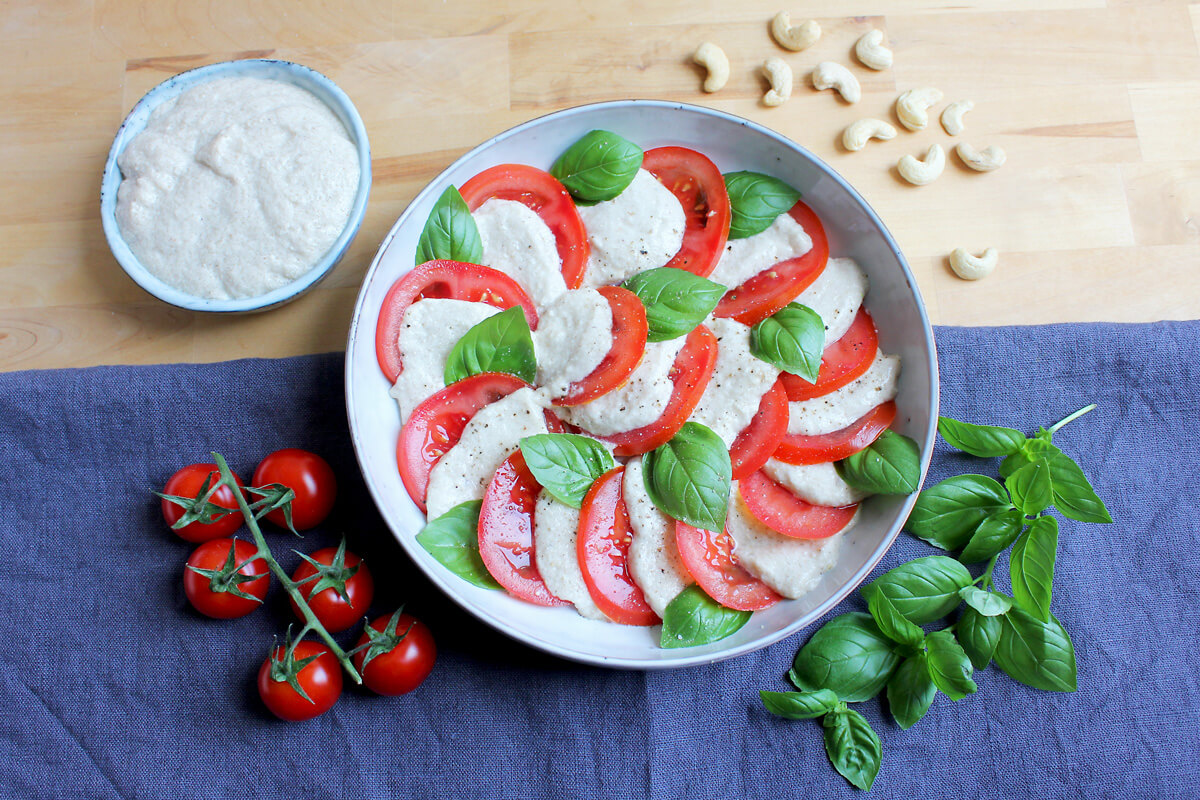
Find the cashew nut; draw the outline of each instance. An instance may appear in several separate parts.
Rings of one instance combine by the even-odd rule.
[[[781,47],[793,51],[800,51],[809,47],[818,41],[822,33],[820,25],[814,20],[809,19],[793,27],[790,23],[790,15],[784,11],[780,11],[772,20],[770,28],[772,36]]]
[[[945,166],[945,154],[940,144],[932,144],[923,159],[918,159],[911,155],[904,155],[896,165],[901,176],[910,183],[918,186],[929,184],[942,174]]]
[[[869,68],[875,70],[884,70],[890,68],[893,63],[893,52],[882,45],[883,33],[880,29],[872,29],[857,40],[855,47],[855,52],[859,61]]]
[[[977,257],[962,248],[956,248],[950,256],[950,264],[952,269],[957,276],[965,280],[978,280],[987,276],[995,269],[998,261],[998,251],[994,248],[987,248],[982,255]]]
[[[774,107],[783,104],[791,95],[793,84],[793,74],[791,68],[783,59],[776,57],[770,57],[764,63],[762,69],[770,84],[771,88],[763,97],[763,104],[769,107]]]
[[[954,101],[943,110],[941,117],[941,123],[946,132],[952,136],[957,136],[964,130],[963,115],[974,109],[974,103],[969,100]]]
[[[920,88],[907,91],[900,95],[896,103],[896,113],[901,123],[910,130],[915,131],[923,129],[928,125],[927,108],[941,101],[943,95],[941,91],[935,88]]]
[[[861,89],[858,80],[845,66],[832,62],[825,61],[818,64],[812,74],[813,85],[818,91],[832,88],[837,90],[845,101],[852,104],[858,102],[861,98]]]
[[[1006,153],[1002,148],[992,145],[979,152],[967,142],[960,142],[956,148],[958,156],[966,166],[978,171],[992,171],[1003,165],[1006,160]]]
[[[854,122],[845,129],[842,138],[843,144],[847,150],[854,151],[862,150],[870,139],[875,138],[886,141],[895,137],[897,133],[896,129],[887,122],[876,119],[868,118]]]
[[[716,92],[724,87],[730,77],[730,67],[728,59],[723,50],[715,44],[710,42],[704,42],[696,50],[693,55],[693,60],[708,70],[708,75],[703,85],[703,91],[710,93]]]

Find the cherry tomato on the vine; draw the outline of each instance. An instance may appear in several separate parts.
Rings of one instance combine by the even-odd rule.
[[[195,521],[172,531],[186,541],[197,543],[229,536],[239,529],[243,523],[243,516],[237,512],[238,506],[234,492],[227,486],[222,486],[210,499],[211,504],[235,511],[211,522]],[[215,464],[191,464],[180,469],[169,479],[162,493],[187,498],[196,498],[207,477],[209,489],[219,481],[220,475]],[[161,499],[161,510],[168,525],[173,525],[186,513],[183,507],[165,499]],[[242,480],[235,474],[235,482],[241,487]]]
[[[350,629],[365,615],[374,597],[374,583],[370,570],[358,555],[344,550],[344,542],[342,547],[323,548],[307,556],[293,573],[292,580],[298,583],[305,581],[298,589],[321,624],[332,634]],[[293,599],[290,604],[297,617],[304,620],[297,605]],[[344,590],[345,598],[339,590],[339,585]],[[312,594],[321,585],[326,587]],[[312,561],[321,565],[320,570]]]
[[[264,559],[255,557],[257,549],[253,544],[240,540],[224,538],[204,542],[192,552],[184,569],[183,582],[185,593],[192,606],[201,613],[212,618],[229,619],[243,616],[260,607],[269,587],[269,567]]]
[[[253,477],[253,485],[259,487],[274,483],[281,484],[293,490],[295,498],[292,502],[291,512],[293,526],[298,531],[310,529],[321,523],[329,514],[333,507],[337,492],[337,482],[332,468],[322,457],[302,449],[288,448],[271,453],[258,465]],[[277,509],[267,514],[267,519],[282,527],[287,527],[282,509]]]
[[[355,647],[362,647],[371,641],[375,644],[354,654],[354,664],[362,676],[364,684],[379,695],[392,696],[408,693],[418,687],[432,671],[436,658],[436,646],[430,630],[423,622],[408,614],[397,612],[392,615],[378,617],[370,623],[370,633],[364,630]]]
[[[257,680],[259,694],[267,708],[280,719],[291,721],[307,720],[320,715],[331,709],[341,695],[343,682],[340,663],[328,647],[321,643],[307,640],[298,642],[289,661],[286,646],[276,647],[260,667]],[[309,699],[305,699],[288,681],[288,672],[309,658],[313,658],[295,673],[295,679]]]

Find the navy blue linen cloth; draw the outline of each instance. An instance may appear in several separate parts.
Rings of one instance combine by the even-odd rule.
[[[516,644],[463,614],[424,580],[391,539],[359,480],[344,416],[340,354],[281,360],[0,374],[0,797],[8,798],[722,798],[801,798],[856,795],[826,761],[819,722],[774,719],[759,704],[758,689],[786,689],[782,676],[807,632],[750,655],[711,666],[657,673],[611,671],[563,662]],[[1093,401],[1099,409],[1062,430],[1055,441],[1081,462],[1117,521],[1109,526],[1064,522],[1053,609],[1074,637],[1080,689],[1071,695],[1040,692],[1016,683],[993,667],[976,675],[981,691],[957,704],[940,695],[927,717],[906,733],[891,721],[878,700],[859,705],[883,739],[883,765],[873,795],[898,798],[1171,797],[1200,796],[1199,510],[1200,323],[939,329],[943,414],[1034,431]],[[401,602],[429,623],[441,648],[435,673],[415,693],[391,700],[349,687],[333,711],[307,724],[279,723],[261,706],[254,685],[257,666],[290,615],[275,586],[267,608],[231,623],[208,620],[189,609],[179,579],[190,547],[167,531],[152,495],[179,466],[221,451],[245,480],[263,454],[290,445],[325,454],[341,478],[341,494],[331,522],[302,542],[276,533],[276,552],[327,544],[343,531],[375,568],[380,612]],[[994,471],[996,465],[955,455],[939,444],[929,482],[963,471]],[[877,571],[934,551],[903,534]],[[836,613],[864,607],[855,597]]]

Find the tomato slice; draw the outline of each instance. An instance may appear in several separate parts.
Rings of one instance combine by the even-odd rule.
[[[502,272],[484,266],[444,260],[437,260],[418,265],[403,276],[390,288],[382,304],[376,330],[376,350],[378,362],[387,379],[394,383],[404,368],[397,344],[403,317],[408,307],[419,300],[433,298],[481,302],[503,309],[518,305],[522,307],[531,330],[537,328],[538,314],[532,301],[518,283]]]
[[[623,457],[637,455],[651,450],[668,441],[683,425],[694,410],[705,390],[714,368],[717,354],[717,339],[707,327],[700,325],[689,334],[668,375],[673,385],[672,393],[667,405],[659,419],[641,428],[602,437],[615,445],[615,455]]]
[[[876,407],[847,427],[831,433],[813,436],[787,435],[780,443],[772,457],[790,464],[803,465],[837,461],[848,457],[872,444],[892,423],[896,414],[895,401],[888,401]]]
[[[878,348],[878,336],[873,320],[865,308],[860,308],[851,326],[843,336],[825,348],[816,383],[810,383],[795,375],[783,373],[781,378],[789,400],[798,401],[820,397],[844,386],[861,376],[868,370],[875,358]]]
[[[589,593],[602,612],[616,623],[646,626],[657,624],[659,619],[647,602],[642,591],[631,577],[628,568],[628,554],[632,533],[622,489],[624,467],[617,467],[603,475],[594,483],[583,501],[577,540],[578,558]]]
[[[518,164],[503,164],[485,170],[467,181],[461,188],[460,192],[472,212],[489,199],[495,198],[519,202],[536,212],[553,234],[562,264],[561,271],[568,289],[580,288],[590,252],[590,247],[585,228],[573,200],[563,185],[549,173],[530,166]]]
[[[521,451],[517,450],[501,464],[485,491],[479,518],[478,531],[480,554],[489,573],[509,592],[520,599],[543,606],[560,606],[569,604],[550,593],[536,566],[533,532],[533,517],[540,486],[528,468]]]
[[[828,242],[822,223],[815,213],[802,201],[798,201],[788,213],[801,224],[812,240],[812,248],[802,256],[782,261],[767,269],[726,293],[714,312],[716,317],[733,318],[747,325],[753,325],[771,315],[791,302],[819,277],[828,262],[829,249]]]
[[[562,406],[572,406],[586,403],[623,385],[639,364],[643,356],[647,340],[648,324],[644,306],[635,293],[623,288],[614,286],[604,286],[597,289],[610,305],[613,322],[611,348],[597,367],[586,377],[571,384],[563,396],[554,400],[554,404]]]
[[[642,166],[659,180],[680,202],[685,212],[687,222],[680,250],[665,266],[682,269],[706,278],[715,269],[727,241],[731,217],[731,208],[723,176],[714,163],[701,153],[684,147],[669,146],[651,149],[644,153]]]
[[[817,539],[826,538],[844,529],[854,518],[858,505],[854,504],[842,507],[828,507],[813,505],[801,499],[759,470],[739,482],[739,491],[746,506],[756,519],[774,531],[788,537],[803,539]]]
[[[733,480],[739,480],[761,468],[769,459],[778,446],[781,439],[786,436],[789,419],[788,399],[781,380],[777,380],[762,398],[757,411],[750,423],[735,439],[730,449]]]
[[[676,521],[676,542],[683,564],[704,591],[720,604],[736,610],[753,611],[765,609],[782,600],[782,596],[740,566],[733,553],[733,541],[726,530],[718,534]]]

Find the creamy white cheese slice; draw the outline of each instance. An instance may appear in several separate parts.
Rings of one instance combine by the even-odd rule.
[[[473,213],[483,247],[482,264],[506,273],[522,286],[540,311],[567,290],[561,271],[561,261],[553,234],[538,214],[521,203],[492,197]]]
[[[900,357],[879,352],[867,372],[851,383],[826,395],[808,400],[790,402],[788,434],[810,436],[834,432],[848,426],[882,403],[891,400],[896,396],[900,371]]]
[[[766,475],[789,490],[802,500],[813,505],[837,507],[844,506],[859,502],[870,494],[856,489],[844,481],[838,473],[833,463],[823,463],[808,465],[794,465],[770,458],[763,468]]]
[[[690,419],[707,426],[720,436],[728,448],[756,414],[761,399],[778,378],[779,370],[754,356],[750,349],[750,327],[731,319],[713,319],[707,325],[718,338],[718,352],[713,374],[697,406]]]
[[[416,407],[427,398],[444,387],[444,374],[447,357],[457,342],[470,328],[501,310],[488,304],[450,299],[424,299],[410,305],[403,316],[398,337],[398,347],[402,360],[403,370],[389,393],[398,403],[402,423],[406,421]]]
[[[563,395],[571,383],[582,379],[596,369],[612,347],[613,317],[611,307],[605,298],[593,288],[565,292],[559,296],[540,317],[538,330],[533,333],[537,362],[537,381],[546,397],[553,398]]]
[[[801,225],[788,214],[783,212],[764,232],[740,239],[730,239],[721,258],[709,279],[732,289],[781,261],[801,256],[812,248],[812,241]]]
[[[623,478],[623,494],[633,534],[629,549],[628,566],[631,577],[643,593],[647,602],[660,618],[664,615],[666,607],[693,580],[681,561],[676,542],[674,521],[658,510],[646,491],[641,456],[627,461]]]
[[[812,309],[823,319],[826,331],[825,342],[826,346],[839,340],[849,329],[863,302],[868,289],[867,277],[854,260],[849,258],[830,258],[821,275],[794,301]]]
[[[482,499],[485,489],[499,466],[518,446],[522,437],[548,432],[543,407],[533,388],[523,388],[480,409],[464,428],[461,438],[434,466],[430,474],[427,498],[428,518],[432,520],[451,508],[464,502]]]
[[[587,231],[591,250],[583,285],[591,287],[618,283],[639,272],[664,265],[680,250],[686,225],[686,215],[677,198],[646,170],[639,170],[630,185],[614,199],[578,209]]]
[[[577,406],[554,409],[563,419],[597,436],[603,436],[637,429],[656,421],[665,410],[672,393],[673,385],[668,376],[674,361],[684,344],[685,336],[668,341],[647,343],[643,359],[624,385],[587,403]]]
[[[537,569],[550,592],[558,598],[572,603],[580,614],[586,618],[607,621],[608,619],[596,605],[587,588],[578,559],[577,540],[580,511],[558,501],[543,490],[537,498],[534,514],[534,550]]]

